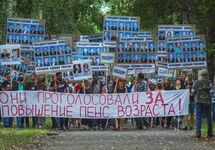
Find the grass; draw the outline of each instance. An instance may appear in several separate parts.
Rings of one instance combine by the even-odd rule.
[[[14,119],[14,127],[12,128],[7,128],[1,127],[0,130],[0,150],[8,149],[17,144],[23,142],[27,142],[36,137],[42,135],[46,133],[48,133],[52,132],[51,127],[51,118],[46,118],[46,122],[41,129],[36,129],[38,128],[33,129],[31,128],[32,126],[32,121],[30,118],[30,128],[28,129],[21,129],[17,128],[16,123],[16,119]]]
[[[207,136],[207,120],[205,117],[202,121],[201,132],[202,136]],[[213,133],[214,133],[213,135],[215,136],[215,121],[214,120],[212,125],[213,129]],[[196,119],[194,122],[194,128],[193,132],[196,133]]]

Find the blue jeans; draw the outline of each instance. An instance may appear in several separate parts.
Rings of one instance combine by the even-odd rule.
[[[3,123],[4,127],[13,127],[13,117],[4,117],[3,119]]]
[[[22,128],[21,118],[20,117],[16,117],[17,122],[17,126],[20,128]]]
[[[213,131],[212,127],[211,112],[211,106],[210,104],[198,103],[196,105],[196,135],[200,135],[201,137],[201,124],[203,116],[203,114],[204,110],[207,117],[207,124],[208,130],[207,134],[208,136],[212,136]]]

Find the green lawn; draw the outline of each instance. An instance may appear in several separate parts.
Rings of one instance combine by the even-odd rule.
[[[31,139],[37,137],[35,136],[43,135],[43,134],[52,132],[51,127],[51,119],[47,117],[46,122],[41,129],[32,129],[32,121],[30,118],[30,128],[28,129],[21,129],[17,128],[16,123],[16,119],[14,119],[14,127],[12,128],[6,128],[0,127],[0,150],[8,149],[13,146],[21,142],[27,142],[31,140]]]
[[[202,136],[207,136],[207,121],[205,117],[202,121],[202,125],[201,130]],[[215,134],[215,121],[213,121],[213,126],[212,124],[213,130],[214,135],[213,133],[214,136]],[[193,132],[196,133],[196,122],[194,122],[194,128]],[[196,120],[195,119],[195,121],[196,121]]]

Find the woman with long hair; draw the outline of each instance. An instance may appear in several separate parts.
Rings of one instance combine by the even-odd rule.
[[[118,79],[118,82],[117,87],[118,85],[116,93],[127,93],[127,90],[125,81],[121,79]],[[118,127],[117,130],[120,131],[124,130],[123,129],[122,127],[123,125],[124,119],[123,118],[119,118],[117,119],[118,123]]]

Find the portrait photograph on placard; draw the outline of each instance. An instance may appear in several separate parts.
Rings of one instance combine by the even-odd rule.
[[[9,18],[9,20],[7,20],[8,24],[7,33],[6,32],[7,38],[7,44],[14,44],[12,43],[18,44],[33,45],[34,42],[39,41],[44,41],[45,28],[45,22],[43,22],[44,25],[40,25],[40,21],[38,19],[37,21],[29,19],[19,18]],[[14,34],[13,41],[9,39],[8,35],[12,33],[13,33],[17,34],[15,36]],[[17,36],[18,35],[20,36]],[[39,35],[41,36],[38,36]]]

